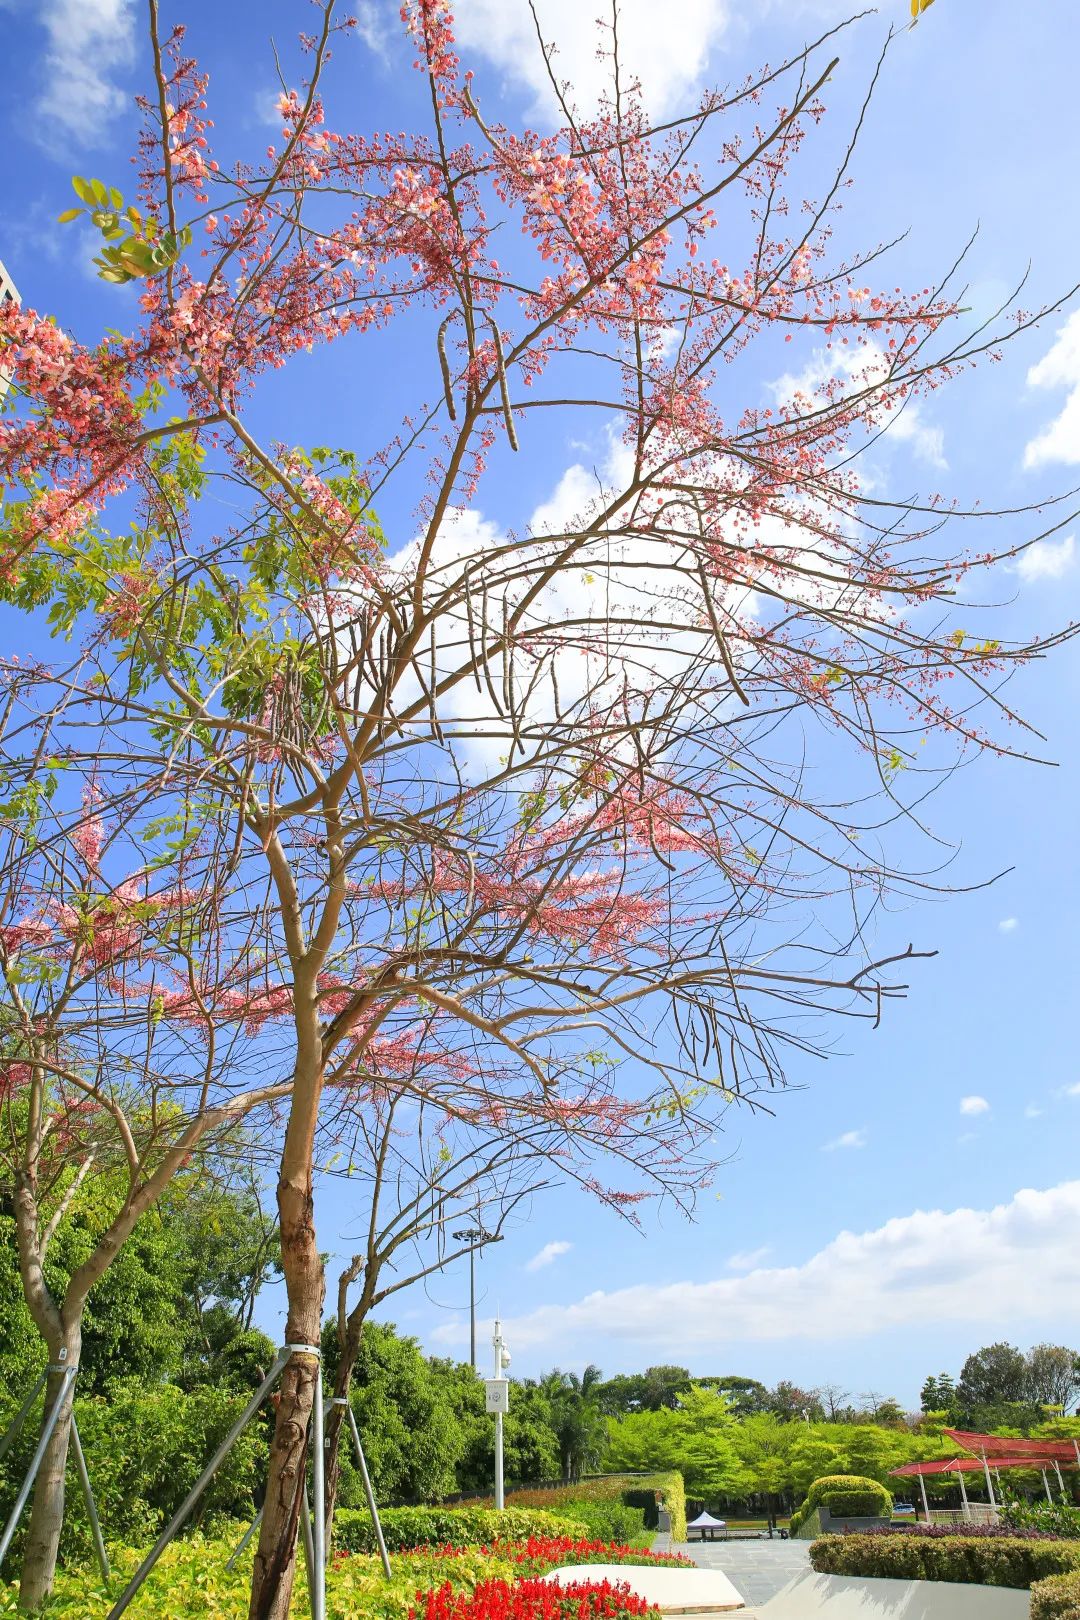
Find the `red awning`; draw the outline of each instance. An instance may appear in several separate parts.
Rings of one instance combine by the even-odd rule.
[[[958,1472],[983,1474],[984,1465],[981,1459],[969,1458],[951,1459],[910,1463],[890,1470],[890,1476],[931,1476]],[[1056,1460],[1058,1466],[1075,1469],[1078,1465],[1075,1456],[1070,1460],[1066,1458],[1055,1458],[1045,1454],[1035,1455],[986,1458],[993,1469],[1012,1468],[1038,1469],[1053,1466]]]
[[[1073,1440],[1024,1440],[1008,1437],[947,1429],[942,1431],[963,1449],[978,1454],[985,1453],[987,1458],[1033,1456],[1075,1462],[1078,1455]]]

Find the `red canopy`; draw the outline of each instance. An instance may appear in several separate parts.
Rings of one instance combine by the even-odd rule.
[[[954,1472],[983,1473],[984,1465],[981,1459],[971,1458],[958,1458],[951,1460],[944,1460],[917,1462],[900,1466],[889,1471],[891,1476],[931,1476]],[[1041,1457],[1036,1455],[1002,1457],[996,1456],[986,1459],[995,1469],[1008,1468],[1038,1468],[1052,1464],[1056,1460],[1059,1466],[1077,1468],[1078,1464],[1074,1454],[1073,1459],[1054,1459],[1044,1453]]]
[[[1073,1440],[1023,1440],[1007,1437],[947,1429],[943,1432],[963,1449],[978,1454],[985,1454],[988,1460],[994,1460],[996,1466],[1001,1466],[996,1459],[1007,1456],[1013,1458],[1025,1456],[1076,1462],[1078,1454]]]

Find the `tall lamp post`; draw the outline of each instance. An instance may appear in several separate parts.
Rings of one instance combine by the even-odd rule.
[[[499,1235],[488,1233],[482,1226],[477,1225],[454,1231],[452,1235],[455,1241],[469,1243],[470,1281],[470,1358],[473,1371],[477,1372],[476,1335],[476,1314],[475,1263],[477,1250],[487,1242],[499,1241]]]

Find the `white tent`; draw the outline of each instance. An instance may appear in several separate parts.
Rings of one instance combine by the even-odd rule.
[[[726,1528],[726,1521],[715,1518],[706,1512],[702,1512],[698,1517],[688,1522],[687,1529],[696,1528],[700,1529],[711,1528]]]

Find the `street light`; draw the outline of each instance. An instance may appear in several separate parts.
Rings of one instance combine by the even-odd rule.
[[[490,1233],[478,1225],[454,1231],[452,1235],[455,1241],[470,1243],[469,1257],[470,1263],[470,1361],[475,1374],[477,1370],[476,1342],[475,1285],[475,1260],[477,1251],[484,1243],[500,1241],[500,1235]]]

